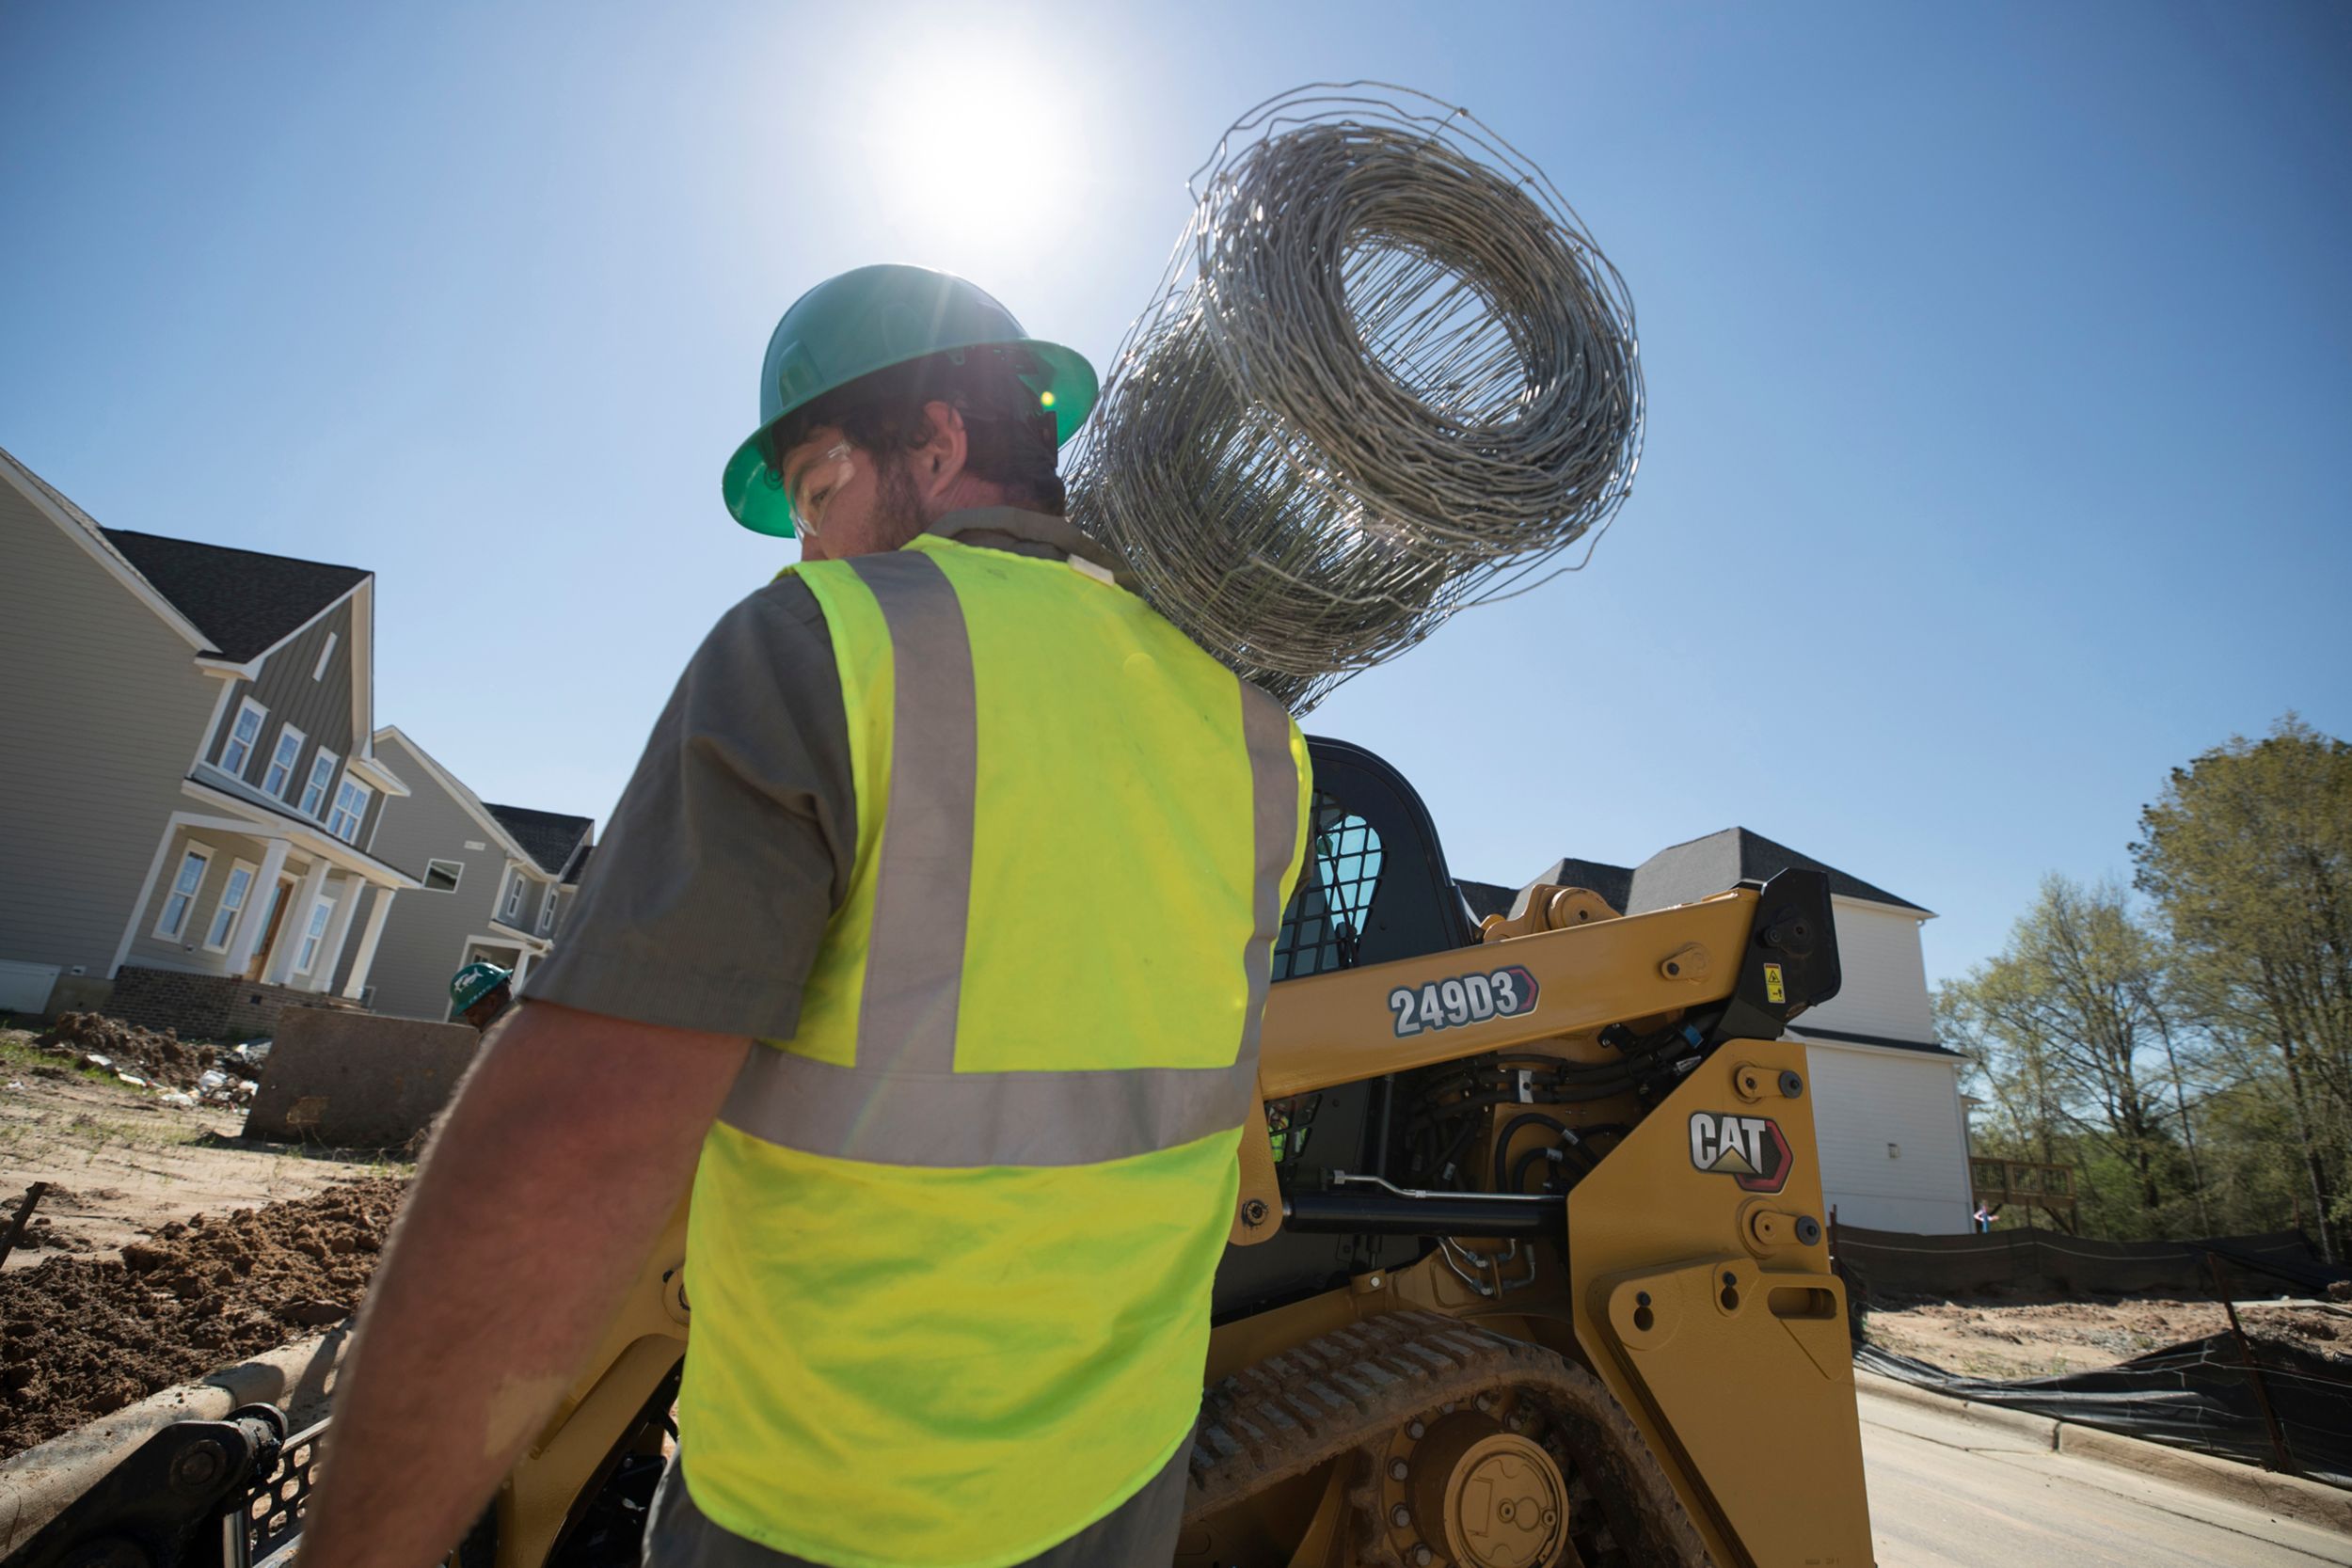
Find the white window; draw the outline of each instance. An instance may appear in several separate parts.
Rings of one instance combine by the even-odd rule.
[[[355,842],[373,791],[369,786],[346,777],[338,790],[334,806],[327,822],[328,831],[347,843]]]
[[[191,842],[186,847],[155,927],[155,936],[166,941],[178,941],[186,927],[190,911],[201,888],[211,856],[210,848]]]
[[[313,904],[304,932],[296,965],[297,973],[309,974],[314,965],[334,908],[334,900],[321,897]]]
[[[267,709],[249,697],[242,702],[219,762],[221,769],[241,779],[258,744]]]
[[[509,885],[501,918],[511,925],[519,918],[524,899],[524,879],[519,871],[509,873],[512,879]]]
[[[262,785],[263,792],[282,800],[288,799],[301,752],[307,737],[303,732],[289,723],[282,726]]]
[[[539,935],[546,936],[552,930],[558,900],[558,888],[553,884],[547,888],[543,900],[537,929]]]
[[[428,861],[423,882],[424,891],[453,892],[458,887],[464,867],[461,862],[436,859]]]
[[[324,644],[313,672],[313,681],[320,680],[323,676],[337,644],[338,634],[330,630]]]
[[[235,860],[207,933],[204,945],[210,951],[226,952],[238,915],[247,902],[252,885],[258,875],[258,866],[244,860]]]
[[[317,819],[325,811],[340,759],[336,753],[321,748],[314,757],[299,806],[302,814]]]

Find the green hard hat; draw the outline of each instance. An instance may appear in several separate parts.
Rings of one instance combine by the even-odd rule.
[[[976,285],[948,274],[909,265],[878,264],[844,273],[810,289],[785,313],[771,336],[762,367],[760,426],[738,449],[723,470],[723,492],[728,510],[743,527],[766,534],[789,538],[796,532],[791,505],[779,474],[769,465],[766,437],[778,420],[826,393],[880,370],[933,355],[983,346],[1021,346],[1035,356],[1042,370],[1023,378],[1057,418],[1057,441],[1066,443],[1083,423],[1100,390],[1096,372],[1087,359],[1071,348],[1029,337],[1009,311]]]
[[[477,960],[467,965],[457,972],[451,982],[450,992],[454,1012],[462,1014],[512,978],[512,972],[489,962]]]

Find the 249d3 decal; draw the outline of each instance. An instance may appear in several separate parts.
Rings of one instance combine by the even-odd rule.
[[[1394,1034],[1398,1038],[1534,1011],[1539,985],[1524,966],[1513,965],[1496,971],[1447,978],[1416,988],[1399,987],[1392,990],[1388,1001],[1394,1018]]]

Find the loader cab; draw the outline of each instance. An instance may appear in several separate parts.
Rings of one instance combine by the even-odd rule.
[[[1424,803],[1403,775],[1374,752],[1345,741],[1310,736],[1313,791],[1309,839],[1298,882],[1280,924],[1270,971],[1275,984],[1337,970],[1392,961],[1473,944],[1478,939]],[[1216,1279],[1213,1307],[1219,1322],[1326,1291],[1353,1273],[1410,1263],[1429,1248],[1416,1237],[1283,1232],[1253,1247],[1229,1247]],[[1268,1133],[1285,1181],[1311,1185],[1320,1170],[1387,1174],[1400,1117],[1394,1080],[1384,1077],[1268,1104]]]
[[[1284,914],[1274,951],[1272,975],[1276,982],[1329,971],[1385,962],[1472,944],[1479,939],[1449,871],[1438,834],[1422,801],[1402,774],[1374,752],[1346,741],[1310,736],[1309,746],[1313,773],[1312,821],[1297,888]]]

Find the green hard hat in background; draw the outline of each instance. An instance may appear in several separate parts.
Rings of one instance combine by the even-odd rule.
[[[1008,309],[977,287],[954,276],[912,265],[880,264],[851,270],[811,288],[786,312],[772,334],[762,366],[760,428],[739,447],[723,471],[723,491],[729,512],[745,529],[787,538],[796,533],[790,500],[768,461],[765,437],[778,420],[826,393],[880,370],[932,355],[985,346],[1020,346],[1041,361],[1041,373],[1023,377],[1056,416],[1057,441],[1066,443],[1085,420],[1100,391],[1096,372],[1084,356],[1065,346],[1029,337]]]
[[[489,962],[477,960],[463,967],[453,978],[450,990],[453,1010],[460,1015],[511,979],[512,972]]]

